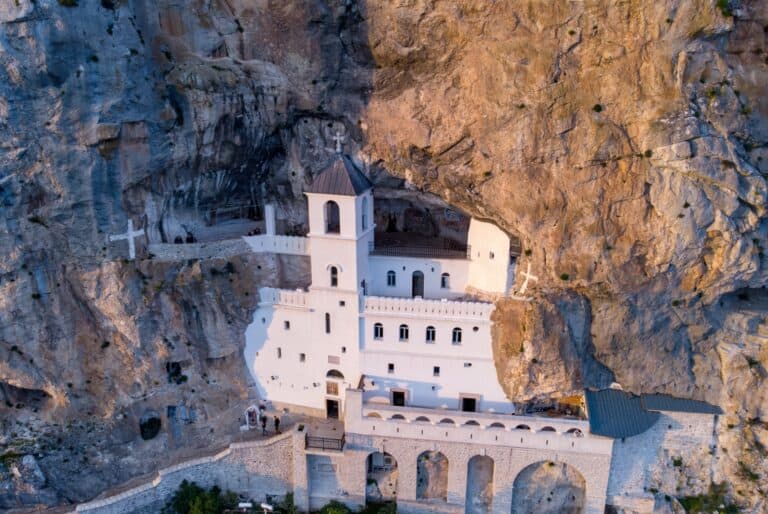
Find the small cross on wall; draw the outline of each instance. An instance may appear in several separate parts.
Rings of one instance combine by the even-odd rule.
[[[336,143],[335,152],[338,153],[342,153],[343,150],[342,145],[345,141],[345,138],[338,130],[332,138],[335,142]]]

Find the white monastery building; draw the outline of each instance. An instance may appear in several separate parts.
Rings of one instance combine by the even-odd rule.
[[[311,285],[308,291],[260,288],[260,304],[246,335],[246,359],[262,397],[278,406],[297,409],[333,418],[342,416],[345,389],[362,387],[365,402],[486,412],[513,413],[513,407],[496,379],[491,340],[491,314],[495,305],[476,299],[508,295],[514,276],[509,236],[495,225],[474,219],[470,223],[466,248],[425,246],[377,247],[374,240],[374,209],[373,186],[348,157],[338,154],[307,191],[309,232],[305,242],[282,245],[296,247],[298,253],[307,253],[311,260]],[[267,209],[267,238],[299,239],[274,236],[273,210]]]

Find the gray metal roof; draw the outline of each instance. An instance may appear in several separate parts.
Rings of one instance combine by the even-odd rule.
[[[644,408],[650,411],[685,412],[717,415],[724,413],[721,408],[703,401],[679,398],[663,394],[646,394],[641,397],[642,403]]]
[[[354,164],[348,156],[340,154],[336,154],[332,160],[315,178],[308,192],[315,193],[351,196],[356,196],[373,187],[371,182]]]
[[[630,437],[641,433],[650,428],[660,417],[659,413],[646,410],[642,405],[640,397],[615,389],[607,389],[599,391],[586,390],[585,394],[591,433],[616,438]]]

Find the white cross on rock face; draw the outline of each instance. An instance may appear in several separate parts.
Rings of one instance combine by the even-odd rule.
[[[332,138],[335,141],[336,145],[335,149],[336,153],[342,153],[342,144],[345,140],[345,138],[338,130]]]
[[[525,279],[518,293],[523,295],[527,291],[529,280],[537,281],[539,278],[531,274],[531,266],[529,262],[527,265],[527,271],[521,274]]]
[[[134,238],[139,237],[145,234],[145,230],[143,228],[139,230],[133,230],[133,223],[131,219],[128,219],[127,232],[122,234],[114,235],[109,235],[109,241],[128,240],[129,258],[131,259],[135,259],[136,251]]]

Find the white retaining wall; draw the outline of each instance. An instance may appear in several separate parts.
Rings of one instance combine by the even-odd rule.
[[[253,236],[245,236],[242,238],[254,253],[271,253],[297,255],[309,255],[310,251],[310,242],[308,238],[297,236],[271,235],[257,235]]]

